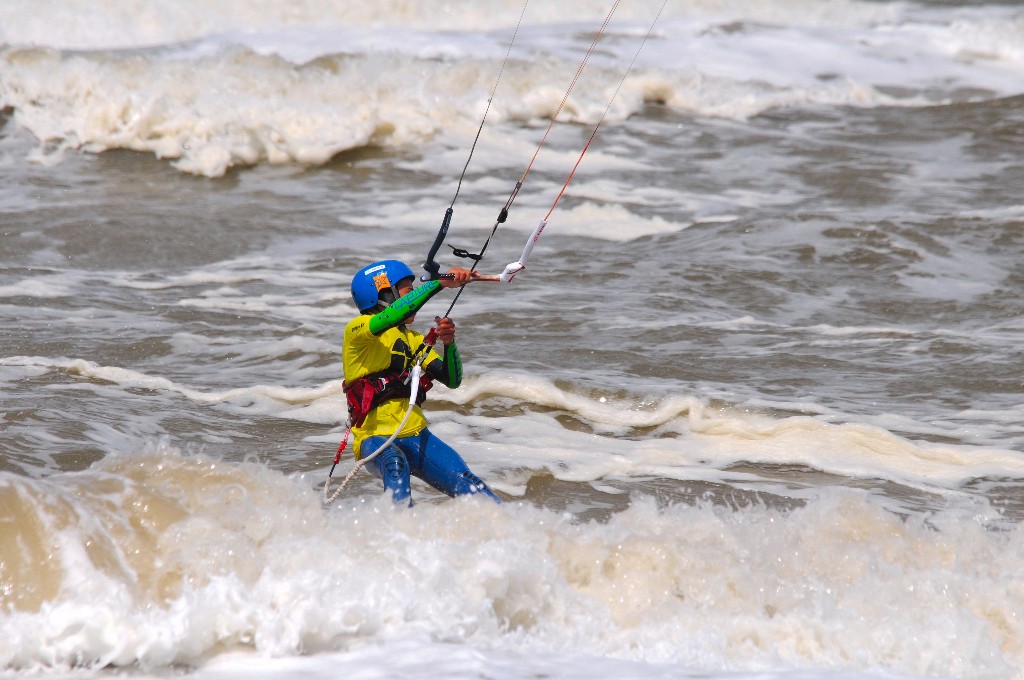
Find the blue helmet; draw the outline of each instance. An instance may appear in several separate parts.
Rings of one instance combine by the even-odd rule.
[[[379,300],[380,291],[390,291],[402,280],[410,277],[414,278],[414,274],[406,264],[396,260],[383,260],[367,266],[359,270],[354,276],[351,283],[351,291],[354,302],[360,311],[366,311],[376,306]]]

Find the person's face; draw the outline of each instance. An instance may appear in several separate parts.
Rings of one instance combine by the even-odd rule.
[[[400,297],[404,296],[413,290],[414,286],[413,279],[407,278],[400,281],[396,285],[396,289]]]
[[[403,297],[409,293],[414,289],[414,279],[407,278],[398,282],[395,287],[399,297]],[[415,319],[415,314],[407,319],[405,323],[412,323]]]

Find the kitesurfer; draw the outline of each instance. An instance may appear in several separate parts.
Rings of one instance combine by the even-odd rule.
[[[436,318],[436,335],[444,347],[440,354],[425,343],[425,337],[409,327],[420,308],[443,288],[460,288],[476,276],[469,270],[454,267],[444,276],[414,288],[415,276],[408,266],[398,260],[383,260],[360,269],[352,279],[351,293],[360,314],[346,325],[342,352],[345,383],[354,454],[357,459],[376,451],[395,433],[395,441],[365,464],[378,477],[396,502],[411,502],[410,474],[450,496],[482,494],[501,502],[484,482],[472,472],[458,453],[429,430],[427,420],[419,406],[435,379],[450,388],[459,387],[463,377],[461,360],[455,341],[455,324],[450,318]],[[411,392],[409,378],[412,365],[424,354],[419,392],[404,427],[396,433],[406,416]]]

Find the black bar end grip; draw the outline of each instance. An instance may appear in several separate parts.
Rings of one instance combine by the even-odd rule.
[[[496,221],[500,224],[503,223],[507,220],[508,214],[508,208],[502,208]]]
[[[446,211],[441,227],[428,253],[426,262],[423,263],[423,269],[428,272],[428,276],[421,277],[422,282],[439,278],[440,265],[434,259],[448,232],[453,214],[453,208],[449,207]]]

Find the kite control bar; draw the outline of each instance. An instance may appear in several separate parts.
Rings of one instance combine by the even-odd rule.
[[[474,271],[469,282],[496,282],[503,281],[501,275],[490,275],[480,274]],[[437,279],[453,279],[455,275],[448,273],[438,275]]]

